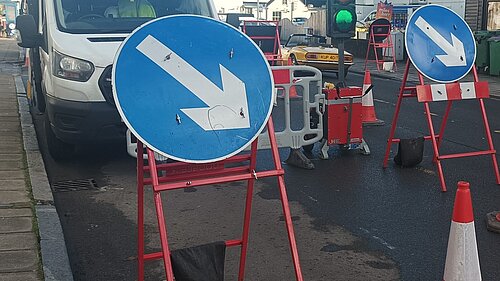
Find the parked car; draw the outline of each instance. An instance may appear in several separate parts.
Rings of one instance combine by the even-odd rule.
[[[295,65],[307,65],[312,66],[324,71],[333,71],[338,72],[338,59],[339,61],[338,49],[327,43],[326,37],[318,35],[298,34],[292,34],[282,48],[282,64],[286,65],[289,60]],[[345,51],[344,53],[345,75],[347,75],[348,69],[353,63],[353,55]]]
[[[309,18],[301,17],[297,17],[292,19],[292,23],[295,25],[297,25],[301,26],[305,24],[305,23],[308,19]]]

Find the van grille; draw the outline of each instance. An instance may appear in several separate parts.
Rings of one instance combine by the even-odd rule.
[[[113,105],[115,105],[112,89],[112,76],[111,78],[112,72],[112,65],[108,65],[104,70],[102,74],[99,79],[98,84],[102,94],[107,102]]]

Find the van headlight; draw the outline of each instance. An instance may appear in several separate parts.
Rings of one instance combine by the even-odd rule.
[[[71,80],[77,81],[84,82],[88,81],[94,71],[94,67],[92,63],[87,61],[67,56],[54,51],[54,60],[53,71],[55,76],[66,79]]]

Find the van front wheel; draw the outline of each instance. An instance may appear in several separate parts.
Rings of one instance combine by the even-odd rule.
[[[55,161],[60,161],[67,160],[73,157],[75,150],[75,145],[64,142],[58,138],[56,136],[53,131],[51,127],[50,121],[47,113],[45,113],[44,122],[44,128],[46,136],[46,140],[49,153]]]

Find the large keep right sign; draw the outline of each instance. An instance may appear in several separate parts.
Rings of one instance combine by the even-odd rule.
[[[416,10],[411,16],[407,24],[405,38],[405,44],[409,57],[413,64],[421,74],[434,81],[441,83],[450,83],[459,80],[469,73],[474,64],[476,55],[476,47],[473,35],[471,29],[463,19],[453,11],[445,7],[438,5],[426,5]]]

